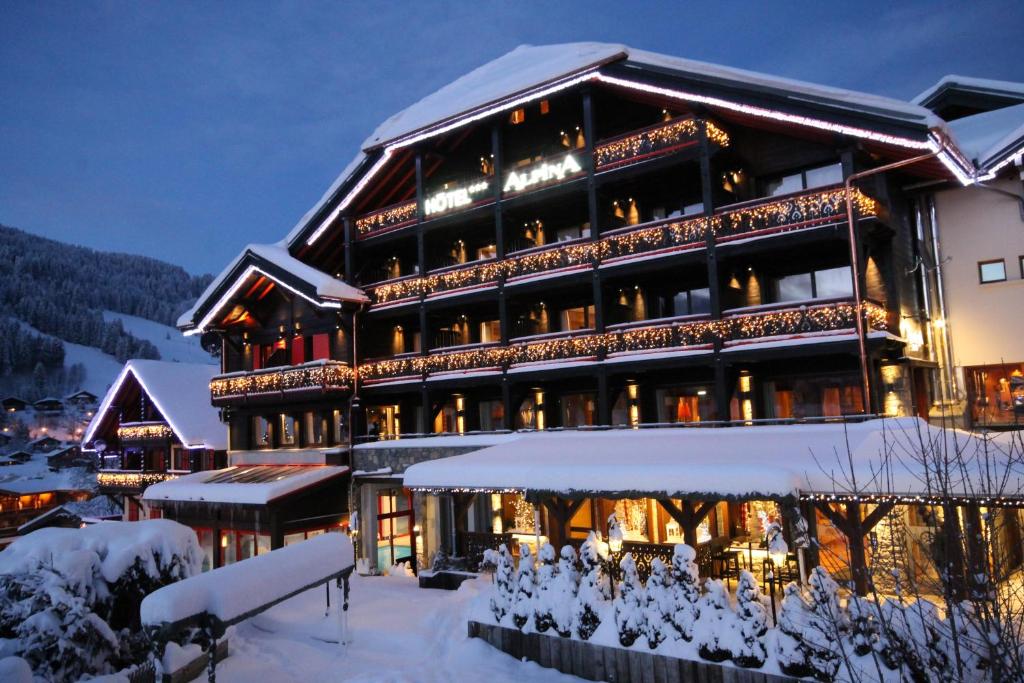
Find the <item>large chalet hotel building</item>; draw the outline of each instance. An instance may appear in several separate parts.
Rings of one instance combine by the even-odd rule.
[[[969,177],[971,166],[948,140],[942,121],[922,107],[890,99],[796,82],[611,45],[580,44],[521,48],[463,77],[383,123],[326,194],[280,244],[247,246],[178,323],[183,331],[220,340],[222,373],[211,380],[212,400],[229,426],[229,463],[246,469],[349,466],[352,492],[343,512],[359,509],[364,553],[381,565],[445,545],[461,513],[433,499],[417,502],[402,485],[402,471],[414,462],[480,448],[494,432],[784,420],[870,414],[927,416],[941,385],[932,270],[914,265],[935,260],[925,199],[914,187]],[[477,531],[503,516],[506,528],[521,516],[507,496],[491,496],[470,516]],[[151,501],[173,517],[174,490]],[[182,489],[181,498],[196,501],[195,487]]]

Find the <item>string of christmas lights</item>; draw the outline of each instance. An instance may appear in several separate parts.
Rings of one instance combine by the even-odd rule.
[[[168,425],[161,423],[147,423],[145,424],[122,424],[117,429],[117,435],[120,440],[125,441],[156,440],[168,439],[174,434]]]
[[[596,169],[622,165],[668,149],[697,143],[699,131],[699,122],[692,118],[677,119],[608,141],[595,146],[594,156]],[[725,132],[710,122],[706,122],[708,139],[722,147],[728,146],[729,138]]]
[[[177,475],[159,472],[120,472],[100,471],[97,475],[97,482],[100,487],[123,489],[143,489],[149,485],[176,478]]]
[[[496,282],[502,277],[511,278],[576,266],[599,264],[605,260],[637,255],[666,248],[699,244],[708,232],[708,218],[700,217],[686,220],[674,220],[608,236],[597,241],[565,246],[553,245],[550,249],[496,261],[473,265],[423,277],[415,277],[380,285],[369,290],[375,304],[382,304],[414,297]],[[845,189],[820,192],[757,206],[734,210],[710,218],[710,230],[718,237],[733,236],[792,225],[794,229],[808,227],[808,223],[845,218]],[[878,202],[855,189],[853,193],[854,205],[861,216],[876,216],[878,211]]]
[[[406,202],[390,206],[372,213],[359,217],[355,222],[357,233],[363,235],[414,221],[417,217],[417,200],[411,200]]]
[[[256,371],[249,373],[224,377],[215,377],[210,383],[211,397],[216,402],[248,396],[276,392],[304,389],[329,390],[347,390],[351,388],[353,380],[353,370],[348,364],[338,361],[331,361],[312,365]]]
[[[840,302],[737,316],[713,321],[690,321],[603,333],[551,339],[525,343],[370,362],[360,366],[361,377],[371,380],[456,371],[503,368],[523,363],[602,356],[606,354],[701,346],[713,343],[716,339],[723,342],[855,328],[857,306],[851,302]],[[863,307],[870,329],[885,330],[887,325],[886,310],[875,303],[865,302]]]

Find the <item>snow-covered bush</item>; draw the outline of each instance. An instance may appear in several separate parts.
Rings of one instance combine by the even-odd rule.
[[[818,566],[811,570],[808,580],[809,603],[811,610],[811,618],[809,626],[803,633],[803,642],[814,677],[821,681],[833,681],[841,661],[840,639],[848,630],[848,617],[840,605],[838,593],[839,587],[825,568]]]
[[[577,636],[584,640],[588,640],[600,625],[603,606],[610,598],[610,585],[603,567],[603,544],[598,535],[592,531],[580,549],[581,576],[573,611],[573,628]]]
[[[847,600],[847,610],[850,621],[849,641],[854,654],[861,656],[868,655],[880,645],[880,631],[878,607],[874,601],[854,595]]]
[[[785,587],[778,618],[776,638],[776,652],[780,668],[787,675],[799,678],[812,675],[812,671],[809,654],[803,640],[804,635],[810,627],[813,615],[800,586],[794,582]]]
[[[534,610],[535,576],[534,560],[528,544],[522,543],[520,547],[519,565],[515,575],[515,591],[512,603],[512,612],[513,622],[517,628],[523,629],[530,619]]]
[[[753,575],[747,571],[741,571],[737,587],[737,606],[736,611],[739,640],[734,646],[732,659],[739,667],[758,668],[764,664],[767,654],[763,638],[767,631],[767,615],[757,583]]]
[[[938,615],[935,605],[926,600],[917,600],[908,604],[902,604],[896,600],[888,600],[882,604],[881,617],[881,657],[887,667],[901,670],[903,679],[917,683],[940,679],[954,669],[950,628]],[[966,638],[961,642],[970,642]]]
[[[0,637],[12,639],[14,654],[28,661],[37,676],[53,680],[76,680],[83,676],[107,674],[143,660],[150,648],[139,624],[139,605],[143,597],[157,588],[201,572],[202,553],[193,530],[169,520],[150,520],[141,522],[106,522],[81,529],[45,528],[17,540],[0,555]]]
[[[673,622],[674,608],[674,596],[672,590],[672,576],[668,569],[660,558],[655,558],[651,565],[651,572],[645,588],[645,633],[648,645],[652,649],[656,648],[659,644],[675,633]]]
[[[620,562],[622,577],[619,594],[614,601],[615,609],[615,621],[619,636],[619,641],[624,647],[629,647],[642,635],[646,632],[646,621],[644,609],[645,601],[644,590],[640,580],[636,566],[631,554],[627,552]]]
[[[569,545],[565,545],[561,550],[556,573],[552,588],[548,593],[548,599],[550,603],[549,611],[552,618],[552,627],[561,637],[568,637],[572,635],[573,610],[580,579],[576,565],[577,559],[575,549]]]
[[[733,654],[729,646],[731,631],[736,628],[736,617],[730,605],[726,589],[721,580],[708,579],[705,584],[705,592],[699,601],[700,618],[695,624],[694,634],[698,647],[698,652],[702,658],[715,662],[728,660]]]
[[[700,582],[698,568],[695,562],[696,552],[691,546],[684,544],[677,544],[674,549],[672,561],[671,581],[671,591],[673,603],[672,619],[671,623],[679,637],[688,642],[692,641],[695,622],[700,615],[699,603],[700,595]]]
[[[544,633],[554,626],[554,619],[553,612],[554,606],[552,597],[554,592],[558,568],[555,562],[555,551],[552,545],[545,543],[541,547],[538,553],[539,563],[536,574],[536,583],[534,607],[534,626],[537,632]]]
[[[511,607],[514,594],[514,571],[512,558],[506,546],[502,544],[497,551],[492,551],[490,555],[485,557],[485,562],[492,562],[495,567],[495,589],[490,598],[490,608],[496,623],[500,623]]]

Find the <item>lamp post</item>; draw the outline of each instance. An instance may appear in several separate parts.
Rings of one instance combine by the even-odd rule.
[[[610,566],[609,571],[609,576],[611,587],[611,594],[613,601],[615,597],[615,582],[617,575],[617,556],[621,552],[623,545],[623,534],[614,512],[608,517],[608,538],[609,562]]]

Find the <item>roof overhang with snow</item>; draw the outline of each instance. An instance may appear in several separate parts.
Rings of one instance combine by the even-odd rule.
[[[943,121],[924,107],[890,98],[849,91],[635,49],[620,44],[576,43],[563,45],[522,46],[460,78],[385,121],[365,142],[361,153],[344,170],[319,201],[290,232],[285,241],[293,251],[314,244],[397,151],[576,86],[592,83],[639,92],[704,108],[863,139],[910,153],[935,152],[947,172],[965,185],[972,182],[975,169],[950,140]]]
[[[316,269],[291,256],[283,246],[275,245],[249,244],[207,288],[199,297],[193,307],[179,318],[177,325],[186,335],[199,334],[210,328],[233,301],[237,299],[246,283],[255,278],[262,277],[302,298],[318,308],[327,309],[341,309],[344,303],[357,304],[368,303],[369,299],[361,290]]]
[[[340,466],[276,465],[257,465],[228,468],[191,474],[154,484],[146,488],[142,499],[154,504],[181,502],[262,506],[273,504],[311,488],[325,484],[349,472],[349,468]]]
[[[962,455],[968,470],[1005,461],[1001,456],[1005,443],[953,430],[941,430],[913,417],[860,422],[717,428],[677,428],[626,430],[545,432],[531,433],[464,455],[415,464],[405,471],[403,483],[407,488],[428,493],[459,492],[521,492],[532,502],[555,496],[565,498],[680,498],[706,500],[735,500],[870,497],[912,501],[929,499],[930,455],[955,451]],[[1009,490],[1022,491],[1024,472],[1009,464]],[[951,484],[959,496],[972,497],[968,481]],[[1024,496],[1008,503],[1024,506]]]

